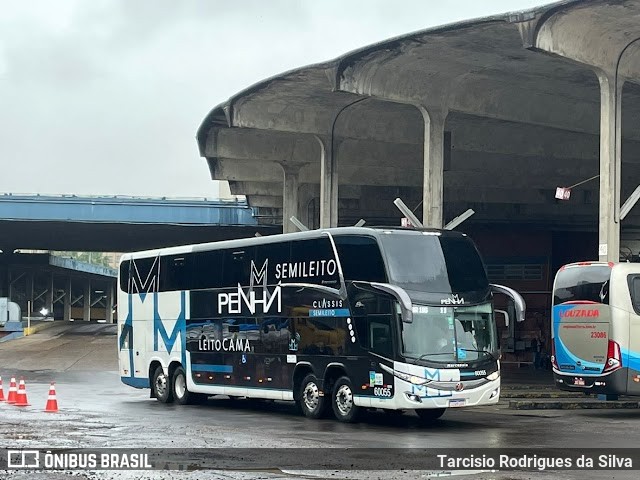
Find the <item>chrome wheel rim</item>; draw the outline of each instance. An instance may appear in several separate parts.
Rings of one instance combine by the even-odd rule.
[[[339,411],[342,416],[347,416],[351,411],[353,407],[353,395],[351,390],[348,385],[341,385],[337,391],[335,397],[336,405]]]
[[[314,382],[309,382],[305,387],[303,395],[303,400],[306,408],[310,411],[314,411],[318,407],[320,395],[319,394],[319,390],[317,386]]]
[[[155,388],[157,396],[161,397],[165,397],[167,393],[167,376],[163,373],[159,375],[158,375],[155,382]]]
[[[174,381],[174,387],[176,396],[180,399],[184,397],[186,390],[186,383],[184,375],[177,375]]]

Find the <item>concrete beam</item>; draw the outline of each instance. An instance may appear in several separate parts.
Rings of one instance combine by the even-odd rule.
[[[540,164],[549,158],[506,156],[497,157],[479,153],[454,151],[452,158],[452,166],[465,169],[444,171],[444,191],[450,188],[479,187],[537,189],[553,189],[558,186],[569,186],[588,178],[598,173],[597,157],[590,162],[580,161],[563,161],[556,158],[553,170],[548,170]],[[340,165],[340,198],[357,198],[360,194],[359,186],[422,187],[422,170],[419,164],[412,168],[398,168],[394,163],[374,167],[366,165]],[[262,172],[259,162],[232,160],[219,160],[218,165],[218,179],[230,179],[233,191],[237,194],[276,196],[282,195],[278,176],[270,173],[263,175],[255,172]],[[316,177],[312,174],[318,169],[310,167],[301,168],[299,180],[301,184],[313,184]],[[625,175],[634,178],[640,175],[640,165],[624,165]],[[246,178],[242,183],[233,178]],[[591,188],[589,183],[579,190]]]
[[[282,209],[283,205],[283,201],[282,192],[279,193],[281,194],[276,196],[256,195],[251,195],[249,198],[249,202],[252,207],[265,208],[273,208]]]
[[[513,123],[489,121],[475,117],[452,115],[448,123],[452,135],[451,170],[471,169],[482,160],[500,164],[497,168],[512,168],[518,161],[529,163],[526,170],[542,170],[566,163],[566,169],[585,168],[585,161],[592,162],[596,171],[598,154],[598,136],[573,133],[549,128],[535,127],[528,128]],[[395,144],[386,142],[344,138],[338,138],[336,146],[340,173],[345,165],[372,166],[392,164],[399,169],[420,168],[423,149],[423,134],[415,136],[416,143]],[[259,144],[255,145],[254,157],[244,157],[247,143],[255,143],[264,133],[255,138],[252,129],[242,136],[242,142],[236,150],[233,144],[226,144],[224,150],[229,156],[219,157],[220,160],[235,159],[245,161],[262,159],[264,164],[249,179],[256,177],[275,183],[280,174],[274,161],[269,160],[269,155],[261,155]],[[623,145],[625,162],[640,163],[640,142],[626,141]],[[291,164],[308,162],[313,178],[303,176],[302,181],[317,182],[320,174],[317,158],[301,158]],[[216,159],[211,159],[214,178],[218,178]]]
[[[250,158],[259,158],[266,161],[277,162],[284,161],[290,163],[302,160],[307,161],[312,159],[316,161],[320,156],[320,148],[315,138],[311,135],[279,131],[243,128],[213,128],[208,136],[205,151],[205,157]]]
[[[256,195],[277,196],[282,194],[281,186],[282,187],[281,183],[275,182],[244,181],[230,181],[229,184],[231,194],[236,195],[244,195],[248,192],[252,195]]]
[[[281,184],[266,182],[252,182],[254,181],[238,182],[234,182],[229,183],[233,188],[234,194],[244,194],[244,192],[255,192],[256,195],[271,196],[282,196],[282,191]],[[341,185],[340,192],[340,198],[360,198],[362,195],[362,187],[359,185]],[[320,193],[319,183],[301,183],[299,188],[304,190],[312,197],[319,197]]]
[[[587,65],[596,67],[609,74],[613,74],[618,68],[622,77],[640,83],[640,44],[632,45],[632,49],[627,49],[627,56],[621,62],[620,55],[633,40],[640,37],[640,28],[638,21],[640,6],[637,2],[627,1],[611,5],[607,2],[591,3],[576,7],[558,9],[553,15],[536,18],[537,23],[531,43],[538,49]]]

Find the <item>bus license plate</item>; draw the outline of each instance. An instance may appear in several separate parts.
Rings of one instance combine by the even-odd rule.
[[[583,378],[577,377],[575,378],[574,379],[574,385],[579,386],[585,386],[585,382]]]
[[[449,407],[460,407],[465,406],[466,402],[466,399],[452,399],[450,400],[449,401]]]

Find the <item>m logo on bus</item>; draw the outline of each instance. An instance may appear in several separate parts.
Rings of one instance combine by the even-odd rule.
[[[243,310],[243,306],[246,307],[251,315],[255,314],[258,306],[262,306],[260,313],[264,314],[269,313],[275,302],[276,313],[281,313],[282,308],[281,303],[281,288],[280,284],[276,285],[272,291],[269,291],[267,284],[267,275],[268,259],[266,259],[262,267],[258,270],[252,259],[251,264],[251,273],[249,281],[248,294],[244,291],[246,287],[242,287],[239,282],[237,286],[237,292],[231,293],[218,293],[218,314],[241,314]],[[253,287],[262,284],[262,289],[257,292]]]
[[[455,294],[448,298],[442,299],[441,300],[441,304],[444,305],[460,305],[464,304],[464,298],[459,298],[458,294]]]
[[[143,303],[147,293],[153,293],[158,291],[160,273],[159,272],[159,264],[160,266],[159,256],[156,256],[148,271],[144,271],[144,267],[140,267],[135,260],[131,260],[130,267],[128,283],[129,281],[128,289],[130,293],[140,294]]]

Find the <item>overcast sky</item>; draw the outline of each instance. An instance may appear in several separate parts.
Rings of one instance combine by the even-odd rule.
[[[398,35],[450,22],[534,7],[548,2],[537,0],[449,0],[305,0],[1,0],[0,19],[0,193],[60,193],[153,196],[218,196],[217,183],[210,180],[206,161],[199,156],[194,134],[209,110],[242,89],[265,78],[296,67],[328,60],[354,49]]]

